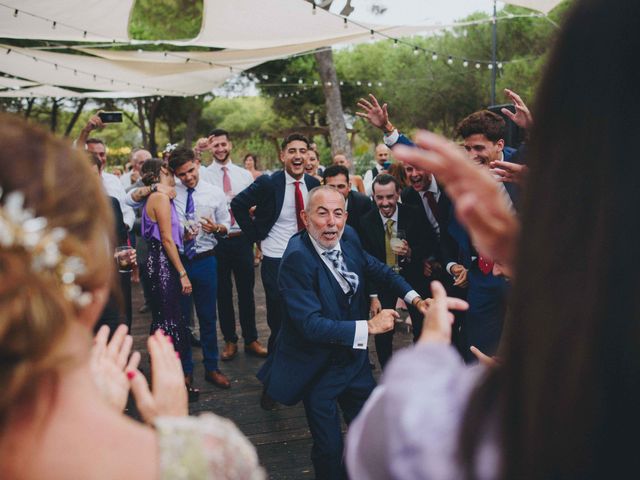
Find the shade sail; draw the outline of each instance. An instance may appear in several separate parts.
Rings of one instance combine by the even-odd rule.
[[[48,97],[71,98],[82,96],[73,91],[53,86],[44,85],[34,87],[24,88],[16,90],[9,90],[0,92],[0,97],[6,98],[9,97],[13,98],[24,97]]]
[[[129,41],[128,28],[130,14],[134,0],[0,0],[0,37],[7,38],[54,40],[62,41]],[[55,29],[53,24],[55,20]]]

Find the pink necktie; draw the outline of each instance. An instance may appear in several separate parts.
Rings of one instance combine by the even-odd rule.
[[[222,167],[223,175],[223,190],[227,197],[231,197],[233,192],[232,193],[231,181],[229,176],[227,167]],[[230,208],[231,225],[234,225],[235,221],[233,213]]]

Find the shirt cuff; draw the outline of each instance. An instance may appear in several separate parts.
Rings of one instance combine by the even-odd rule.
[[[405,295],[404,300],[407,305],[411,305],[414,299],[421,296],[414,290],[411,290]]]
[[[378,298],[378,294],[373,293],[375,294],[370,294],[369,297],[372,298]]]
[[[397,143],[399,138],[399,131],[395,128],[391,133],[387,134],[384,135],[383,140],[385,144],[389,147],[391,147]]]
[[[356,327],[353,345],[354,349],[367,349],[368,333],[368,322],[365,320],[360,320],[355,322],[356,323]]]
[[[456,262],[449,262],[446,266],[446,270],[452,277],[454,276],[451,270],[451,269],[455,264],[456,266]]]

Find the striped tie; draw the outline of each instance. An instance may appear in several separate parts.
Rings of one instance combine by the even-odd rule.
[[[326,251],[322,253],[332,262],[334,267],[342,277],[346,280],[349,285],[351,289],[348,296],[352,296],[356,292],[359,285],[359,280],[358,275],[352,272],[348,271],[342,255],[340,251],[335,249],[333,250]]]

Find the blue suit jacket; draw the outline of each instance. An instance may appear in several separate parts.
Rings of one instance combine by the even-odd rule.
[[[352,349],[355,333],[355,321],[368,319],[368,300],[365,290],[365,278],[374,280],[385,285],[399,297],[404,297],[411,289],[410,285],[388,267],[364,251],[354,230],[347,225],[340,243],[348,269],[360,277],[358,289],[351,298],[344,294],[340,286],[315,250],[305,230],[292,237],[282,258],[278,279],[281,295],[285,305],[285,316],[276,344],[275,350],[258,374],[258,378],[264,383],[268,394],[277,401],[286,405],[292,405],[303,399],[307,389],[333,358],[347,359],[349,364],[359,369],[368,358],[366,349]]]
[[[245,235],[253,242],[261,241],[266,237],[280,215],[284,199],[286,183],[285,171],[279,171],[269,175],[262,175],[244,190],[236,195],[230,204],[236,221]],[[310,190],[320,185],[319,181],[313,177],[305,174],[304,179],[307,189]],[[252,219],[248,211],[254,206],[257,206]]]

